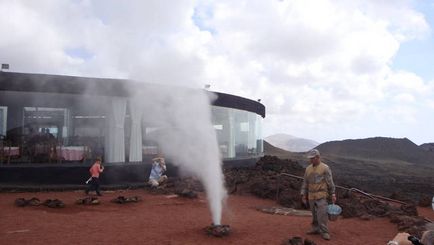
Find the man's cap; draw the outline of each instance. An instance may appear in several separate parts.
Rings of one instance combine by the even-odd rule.
[[[307,154],[306,157],[310,159],[316,157],[316,156],[320,156],[320,152],[316,149],[314,149],[310,150]]]

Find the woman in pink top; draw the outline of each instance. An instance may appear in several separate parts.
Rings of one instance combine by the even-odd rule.
[[[101,164],[102,161],[100,157],[97,157],[95,162],[89,170],[90,174],[91,174],[91,178],[87,188],[85,192],[87,196],[88,193],[89,195],[89,191],[94,190],[95,190],[97,195],[101,197],[99,179],[100,173],[102,173],[104,169],[104,168]]]

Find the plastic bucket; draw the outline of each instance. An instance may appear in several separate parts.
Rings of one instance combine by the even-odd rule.
[[[338,217],[341,213],[342,212],[342,208],[339,206],[335,204],[331,204],[327,206],[327,211],[329,219],[329,220],[334,221],[338,219]]]

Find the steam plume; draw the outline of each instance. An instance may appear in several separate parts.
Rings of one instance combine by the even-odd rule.
[[[164,154],[169,161],[180,167],[182,171],[194,175],[200,179],[205,188],[212,216],[213,223],[217,225],[221,223],[222,207],[223,201],[226,195],[223,182],[224,182],[221,163],[222,161],[219,152],[216,134],[211,118],[210,96],[205,91],[196,89],[188,89],[176,87],[158,86],[160,87],[153,87],[139,94],[136,99],[144,111],[145,119],[144,117],[145,124],[154,126],[155,130],[151,137],[158,142]]]

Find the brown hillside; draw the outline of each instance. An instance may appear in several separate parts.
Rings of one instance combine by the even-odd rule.
[[[434,154],[424,150],[407,139],[397,139],[376,137],[367,139],[335,141],[324,143],[317,147],[321,153],[322,160],[330,166],[333,172],[336,183],[340,185],[358,188],[376,194],[403,199],[412,199],[416,201],[424,195],[432,196],[434,188]],[[308,162],[303,153],[291,153],[264,143],[264,152],[268,155],[275,155],[282,159],[291,159],[297,161],[300,165],[307,166]]]
[[[419,146],[421,147],[421,148],[427,151],[433,152],[434,154],[434,143],[426,143]]]
[[[342,157],[348,156],[353,158],[357,158],[381,160],[395,160],[407,162],[409,163],[434,165],[434,154],[423,149],[406,138],[400,139],[380,137],[373,138],[352,140],[334,141],[323,143],[316,148],[323,153],[329,155],[344,156]]]
[[[432,196],[432,191],[434,188],[434,154],[424,150],[406,138],[402,139],[398,139],[379,137],[366,139],[337,141],[327,142],[317,147],[320,151],[325,162],[329,164],[336,175],[338,182],[374,193],[388,196],[393,195],[397,198],[408,198],[416,200],[423,195],[427,195]]]
[[[274,146],[264,140],[264,154],[267,155],[279,157],[281,159],[290,159],[295,161],[299,161],[300,164],[304,166],[307,162],[304,156],[304,153],[292,152],[284,150],[280,148]]]
[[[289,154],[290,152],[274,146],[269,143],[268,142],[264,140],[263,142],[264,146],[264,151],[266,155],[286,154]]]

